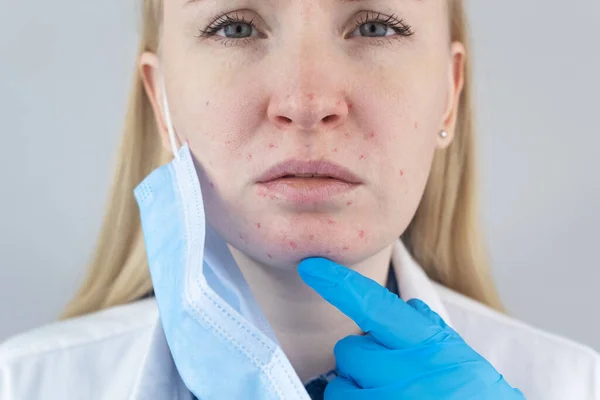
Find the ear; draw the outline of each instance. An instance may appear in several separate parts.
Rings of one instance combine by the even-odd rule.
[[[162,146],[171,154],[172,150],[164,112],[162,105],[163,103],[163,97],[159,67],[159,60],[156,54],[151,52],[143,52],[139,58],[138,65],[145,91],[153,109],[156,123],[157,129],[161,137]]]
[[[460,100],[464,85],[465,75],[465,66],[466,50],[463,44],[459,42],[453,42],[451,46],[451,55],[448,82],[448,102],[446,110],[443,120],[443,126],[441,129],[445,130],[449,135],[445,138],[438,137],[438,148],[444,148],[448,147],[455,137],[456,123],[460,105]]]

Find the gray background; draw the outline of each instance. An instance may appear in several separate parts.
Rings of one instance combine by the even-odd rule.
[[[469,1],[475,53],[483,217],[499,289],[509,312],[526,322],[600,349],[599,293],[600,263],[597,257],[600,235],[600,180],[596,161],[600,153],[600,4],[599,0]],[[136,1],[110,0],[83,2],[79,0],[29,1],[0,1],[0,110],[2,133],[0,171],[0,339],[53,320],[79,285],[99,230],[123,118],[136,47],[137,33]]]

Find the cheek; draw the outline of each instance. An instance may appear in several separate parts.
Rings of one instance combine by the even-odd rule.
[[[359,165],[363,165],[367,169],[367,173],[375,179],[378,186],[388,188],[392,193],[396,187],[404,192],[415,180],[419,181],[425,179],[430,166],[431,158],[437,143],[436,138],[437,120],[431,116],[439,113],[438,107],[427,99],[428,95],[424,88],[406,84],[402,81],[397,83],[392,92],[385,99],[368,98],[361,104],[354,103],[354,108],[365,115],[364,119],[372,129],[366,130],[361,147],[361,151],[357,154]]]
[[[173,118],[179,123],[178,132],[187,139],[202,163],[237,160],[241,157],[252,158],[252,154],[242,153],[242,149],[252,140],[252,132],[256,132],[264,116],[259,113],[261,99],[265,98],[261,93],[260,79],[252,79],[246,74],[236,73],[236,68],[244,68],[230,62],[200,61],[191,61],[187,64],[195,68],[183,66],[172,86],[177,96],[172,96],[172,109],[179,111]]]

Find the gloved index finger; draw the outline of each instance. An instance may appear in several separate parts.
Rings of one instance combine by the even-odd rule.
[[[384,345],[391,348],[403,348],[421,344],[440,332],[443,328],[429,320],[397,296],[374,281],[350,269],[325,258],[314,257],[303,260],[299,265],[298,270],[302,279],[325,299],[354,321],[365,332],[369,333]]]

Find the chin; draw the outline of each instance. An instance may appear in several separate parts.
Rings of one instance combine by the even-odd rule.
[[[371,256],[378,251],[375,249],[370,249],[365,246],[353,248],[354,249],[344,246],[337,246],[329,244],[307,243],[302,243],[296,244],[294,241],[293,245],[297,248],[288,248],[280,246],[273,246],[272,243],[260,248],[255,247],[246,249],[238,249],[251,257],[258,263],[286,270],[294,270],[303,259],[314,257],[320,257],[329,259],[339,264],[347,266],[355,264]]]

